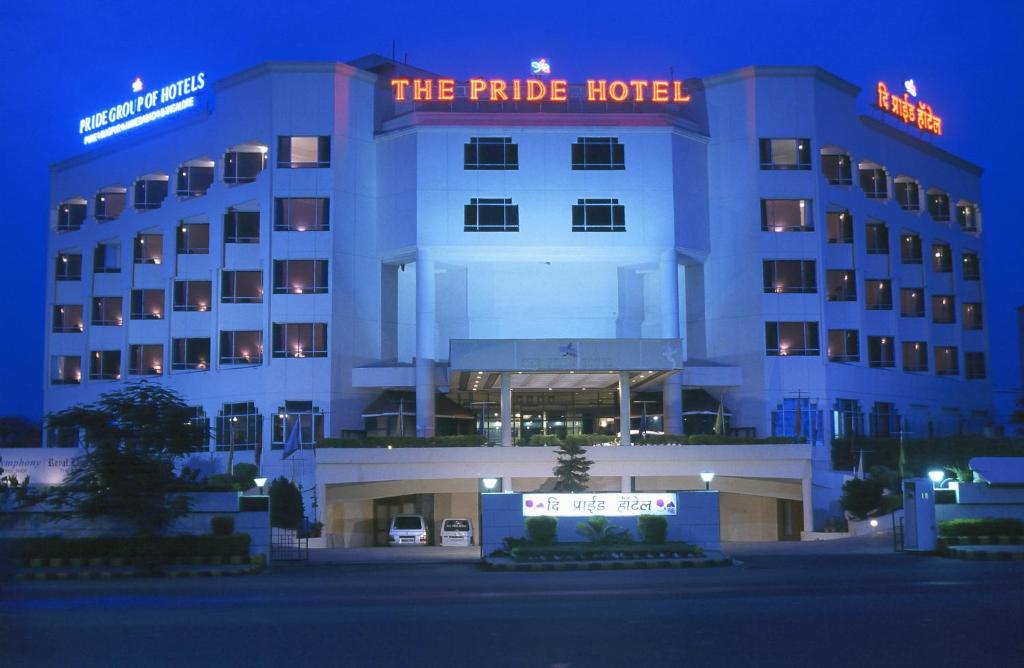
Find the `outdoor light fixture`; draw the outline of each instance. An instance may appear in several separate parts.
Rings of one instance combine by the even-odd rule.
[[[254,479],[254,484],[258,487],[261,494],[263,493],[263,489],[267,481],[267,477],[258,477]]]
[[[879,524],[877,519],[871,519],[869,523],[871,527],[875,528]]]
[[[498,483],[498,479],[493,477],[489,478],[482,478],[482,484],[485,490],[489,492],[493,491],[496,487]]]
[[[714,472],[705,471],[700,473],[700,478],[705,484],[705,490],[708,491],[710,490],[710,485],[715,476]]]
[[[945,473],[944,470],[931,470],[928,472],[928,476],[931,480],[935,488],[938,488],[945,477]]]

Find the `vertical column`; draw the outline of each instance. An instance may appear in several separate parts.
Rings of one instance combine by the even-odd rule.
[[[675,248],[662,253],[659,264],[661,307],[662,337],[670,339],[680,339],[679,312],[678,266]],[[666,434],[683,434],[681,391],[682,393],[682,379],[678,372],[667,377],[663,383],[663,427]]]
[[[502,492],[506,493],[510,493],[513,491],[512,484],[512,476],[502,476]]]
[[[630,426],[631,426],[630,411],[630,403],[631,399],[630,390],[630,373],[627,371],[619,371],[619,399],[620,421],[620,445],[625,446],[631,445]]]
[[[416,435],[422,437],[433,436],[435,432],[435,395],[434,374],[436,342],[435,338],[436,316],[435,264],[431,253],[427,250],[420,248],[417,254],[416,263],[416,361],[415,369],[416,385]]]
[[[814,531],[813,492],[811,465],[809,464],[802,480],[802,497],[803,515],[804,531]]]
[[[631,493],[633,492],[633,481],[631,476],[620,476],[620,492],[624,494]]]
[[[501,446],[512,446],[512,401],[511,372],[502,372],[500,378],[500,408],[501,430]]]

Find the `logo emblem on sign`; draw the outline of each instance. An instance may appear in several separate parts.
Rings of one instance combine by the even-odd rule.
[[[542,57],[531,60],[531,73],[535,75],[551,75],[551,68],[550,63],[547,58]]]
[[[910,94],[913,97],[917,98],[917,90],[916,85],[913,79],[909,79],[904,82],[906,92]]]
[[[131,87],[133,92],[136,93],[143,91],[143,83],[140,77],[136,77],[132,83]]]

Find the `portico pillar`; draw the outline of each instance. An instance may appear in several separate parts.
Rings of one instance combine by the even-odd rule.
[[[511,372],[502,372],[500,378],[500,405],[501,427],[501,446],[512,446],[512,399],[511,376]]]
[[[632,477],[630,476],[620,476],[620,492],[624,494],[631,493],[633,492]]]
[[[512,486],[512,476],[502,476],[502,491],[505,492],[509,492],[509,493],[513,491]]]
[[[659,264],[661,307],[662,337],[670,339],[680,339],[679,312],[678,264],[675,248],[662,253]],[[681,394],[682,390],[682,379],[678,372],[667,377],[663,383],[662,391],[663,409],[663,430],[669,434],[683,434],[683,427]]]
[[[428,437],[435,435],[435,392],[434,375],[436,342],[435,340],[436,300],[435,277],[435,264],[430,251],[421,248],[417,253],[416,264],[416,361],[415,368],[416,390],[416,435],[420,437]]]
[[[630,429],[631,425],[630,412],[630,373],[627,371],[619,371],[619,399],[620,421],[620,445],[625,446],[631,445],[631,440]]]
[[[813,493],[812,476],[812,471],[807,471],[802,479],[802,495],[803,517],[804,531],[809,532],[814,531]]]

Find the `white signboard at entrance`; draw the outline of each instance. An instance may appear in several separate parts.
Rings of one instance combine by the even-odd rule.
[[[603,516],[676,515],[676,493],[604,493],[582,494],[555,494],[529,493],[523,495],[523,515],[527,517],[532,516],[573,516],[580,517]]]

